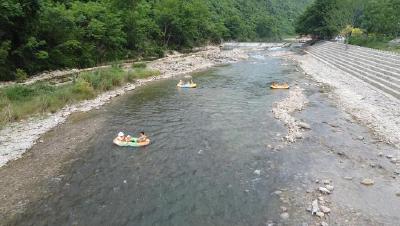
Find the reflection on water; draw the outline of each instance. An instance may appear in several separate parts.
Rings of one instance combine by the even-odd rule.
[[[17,224],[48,225],[264,225],[269,216],[279,216],[278,199],[271,194],[283,180],[288,180],[290,176],[282,177],[273,163],[273,158],[266,150],[266,145],[277,141],[276,133],[285,131],[281,124],[272,118],[270,112],[272,103],[286,95],[286,91],[274,91],[267,88],[269,83],[275,80],[293,81],[298,76],[291,66],[282,66],[279,60],[265,57],[259,53],[248,61],[214,69],[210,71],[193,75],[199,89],[177,89],[175,80],[157,82],[141,88],[129,95],[109,105],[106,112],[108,119],[107,125],[92,140],[91,147],[71,169],[66,169],[66,176],[59,188],[55,188],[51,196],[34,205],[17,220]],[[154,141],[150,146],[143,148],[123,148],[114,146],[111,141],[119,131],[135,134],[143,129]],[[261,170],[261,176],[253,173],[256,169]]]

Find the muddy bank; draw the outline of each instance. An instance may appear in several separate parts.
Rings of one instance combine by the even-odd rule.
[[[299,55],[289,51],[273,52],[269,55],[285,58],[298,64],[301,69],[303,70],[307,77],[311,78],[322,84],[325,84],[333,89],[332,96],[337,105],[357,119],[361,123],[371,129],[378,138],[383,141],[395,145],[398,149],[400,145],[400,101],[373,88],[368,84],[357,79],[340,70],[328,66],[309,55]]]
[[[107,103],[113,98],[122,95],[127,92],[133,90],[137,87],[155,80],[164,79],[208,68],[220,64],[226,64],[245,59],[247,58],[247,54],[243,51],[239,50],[221,51],[218,47],[210,46],[199,52],[191,54],[181,54],[177,53],[155,61],[149,64],[150,68],[158,70],[161,72],[160,76],[137,80],[134,84],[127,84],[121,87],[111,91],[103,93],[93,100],[89,100],[65,107],[56,113],[45,116],[31,118],[27,120],[11,124],[0,131],[0,167],[10,161],[21,157],[21,155],[39,141],[40,136],[60,124],[64,123],[68,116],[75,112],[85,112],[101,106]],[[126,65],[126,70],[129,70],[129,65]],[[59,76],[58,72],[52,76]],[[50,76],[46,74],[46,78]],[[21,141],[20,137],[24,137]],[[37,77],[36,80],[41,78]]]

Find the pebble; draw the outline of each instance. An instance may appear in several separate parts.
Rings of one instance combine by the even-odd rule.
[[[377,155],[380,157],[383,157],[384,153],[383,155],[383,152],[381,152]]]
[[[281,195],[282,193],[282,191],[278,190],[273,193],[276,195]]]
[[[280,218],[284,220],[288,220],[289,218],[289,213],[285,212],[283,213],[281,213]]]
[[[203,152],[203,150],[199,150],[198,153],[200,156]]]
[[[400,192],[397,192],[396,195],[398,197],[400,197]]]
[[[366,139],[362,136],[358,136],[357,139],[359,140],[363,140]]]
[[[282,212],[287,212],[288,211],[287,207],[283,206],[279,207],[281,208]]]
[[[314,191],[312,189],[308,189],[307,191],[306,189],[306,193],[312,193]]]
[[[398,159],[396,158],[392,158],[391,161],[393,163],[397,163]]]
[[[39,143],[43,143],[44,142],[41,138],[41,140],[39,140]]]
[[[316,215],[317,216],[321,218],[322,218],[326,215],[322,212],[317,212]]]
[[[331,212],[331,209],[325,206],[320,206],[320,210],[324,213],[326,214]]]
[[[393,158],[393,155],[386,155],[386,158],[391,159]]]
[[[367,178],[365,180],[364,178],[361,182],[361,184],[366,185],[373,185],[374,184],[374,180]]]
[[[344,179],[349,180],[353,180],[353,177],[346,176],[345,178],[344,176]]]
[[[261,174],[261,170],[256,170],[255,169],[254,174],[259,175]]]
[[[127,180],[124,180],[123,183],[126,184],[127,184]]]
[[[321,221],[320,226],[329,226],[328,223],[324,222],[322,222]]]

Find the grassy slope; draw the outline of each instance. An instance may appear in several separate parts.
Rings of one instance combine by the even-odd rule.
[[[82,73],[70,84],[59,86],[55,86],[51,85],[47,82],[38,82],[31,85],[14,85],[0,89],[0,128],[8,123],[24,119],[31,116],[40,114],[53,113],[60,109],[68,104],[76,103],[80,101],[94,98],[101,93],[135,80],[152,76],[158,75],[159,72],[146,69],[144,64],[140,66],[134,66],[134,70],[127,72],[117,67],[91,72]]]

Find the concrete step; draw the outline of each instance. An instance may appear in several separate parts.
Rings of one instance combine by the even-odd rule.
[[[326,61],[334,63],[340,65],[341,67],[345,67],[354,70],[358,71],[358,73],[384,85],[394,90],[395,91],[399,91],[400,93],[400,82],[384,75],[382,75],[366,69],[357,65],[344,60],[338,59],[337,59],[326,53],[322,52],[321,53],[313,52],[315,54],[326,60]]]
[[[315,58],[320,61],[332,67],[332,68],[339,69],[363,81],[369,84],[376,89],[377,89],[398,99],[400,99],[400,92],[399,90],[395,90],[383,84],[374,78],[367,75],[363,72],[358,69],[344,66],[333,61],[329,61],[325,59],[324,60],[324,56],[307,51],[310,54]]]
[[[371,71],[371,73],[376,73],[382,77],[384,77],[391,80],[396,83],[400,84],[400,72],[396,73],[397,72],[388,71],[379,67],[378,66],[378,65],[374,66],[368,63],[365,63],[362,59],[352,58],[354,57],[349,57],[345,55],[341,55],[341,53],[339,53],[321,48],[320,49],[312,50],[318,52],[329,55],[338,59],[339,60],[345,60],[345,62],[351,63],[355,63],[365,69]],[[398,70],[393,70],[396,71]]]
[[[368,65],[374,66],[377,69],[374,69],[382,72],[383,73],[387,73],[385,72],[391,73],[400,74],[400,65],[396,65],[383,60],[380,60],[376,58],[366,57],[355,53],[351,53],[346,51],[341,51],[336,48],[321,46],[321,47],[315,49],[321,50],[320,49],[328,50],[345,57],[353,60],[354,61],[362,62]]]
[[[400,65],[400,55],[394,54],[392,54],[388,52],[378,51],[368,48],[351,45],[348,45],[348,49],[346,51],[346,46],[347,45],[338,43],[330,42],[325,42],[321,45],[325,46],[329,46],[334,48],[341,49],[344,51],[359,54],[365,57],[373,58],[383,60],[392,63],[396,65]]]

